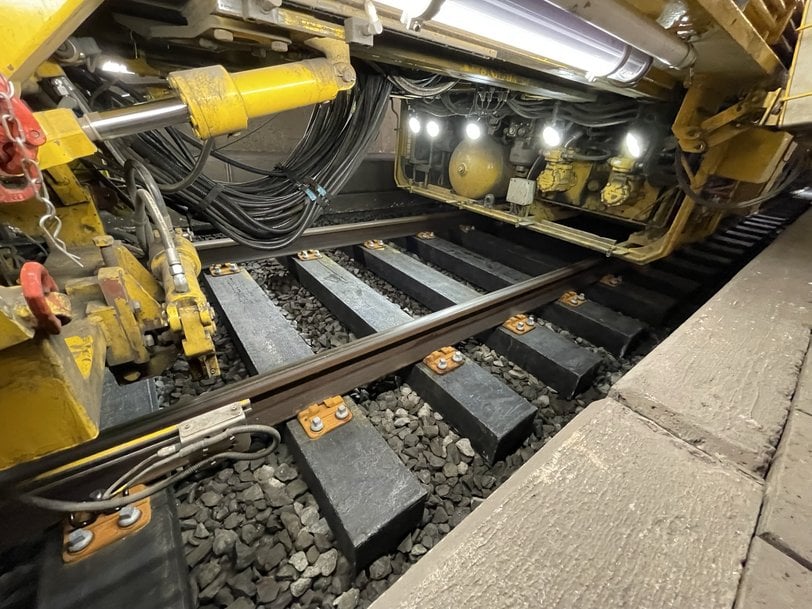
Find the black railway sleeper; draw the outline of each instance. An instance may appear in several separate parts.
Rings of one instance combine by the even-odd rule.
[[[738,239],[720,234],[715,234],[706,240],[699,243],[704,244],[717,244],[726,247],[749,251],[754,249],[757,246],[751,241]]]
[[[708,264],[715,267],[722,268],[731,266],[735,262],[735,258],[733,257],[711,252],[691,246],[687,246],[679,249],[678,256],[701,264]]]
[[[498,237],[541,253],[549,250],[555,252],[554,259],[570,262],[575,262],[594,255],[594,251],[538,232],[521,227],[499,222],[491,233]]]
[[[493,343],[493,348],[510,359],[508,353],[525,353],[521,365],[543,382],[564,395],[572,396],[573,392],[583,389],[594,378],[600,359],[597,355],[563,336],[551,341],[536,341],[522,342],[518,336],[509,331],[503,338]],[[367,265],[380,276],[428,307],[434,310],[460,303],[478,296],[475,291],[401,252],[390,247],[374,250],[362,248],[362,254]],[[523,343],[511,348],[513,341]],[[528,354],[529,349],[534,351],[534,357]],[[568,372],[562,372],[561,368],[566,368]],[[539,359],[535,363],[533,357]]]
[[[483,289],[493,291],[529,279],[530,275],[441,238],[433,238],[409,237],[406,241],[407,247],[422,258]]]
[[[432,309],[459,303],[465,286],[394,249],[388,247],[378,250],[364,249],[363,253],[366,263],[372,270],[403,291]],[[642,324],[596,302],[589,302],[586,309],[574,316],[555,310],[555,305],[549,305],[544,311],[552,311],[558,321],[550,320],[618,356],[623,355],[644,328]],[[539,273],[538,253],[480,231],[472,230],[457,232],[463,245],[491,256],[525,272]],[[474,290],[469,290],[469,299],[475,296]],[[401,260],[409,257],[409,262]]]
[[[584,294],[591,300],[624,314],[653,326],[661,325],[677,305],[676,299],[625,280],[621,275],[622,283],[616,286],[608,284],[602,281],[591,285],[584,289]]]
[[[734,247],[729,245],[726,245],[709,240],[705,240],[697,243],[691,246],[697,250],[707,252],[713,254],[727,257],[737,261],[750,257],[750,250],[747,248]]]
[[[498,379],[469,359],[464,357],[464,365],[444,376],[457,375],[458,370],[466,369],[457,376],[466,378],[466,383],[451,384],[441,375],[425,376],[415,390],[456,429],[465,435],[472,430],[481,430],[470,438],[473,447],[487,460],[512,452],[532,431],[531,421],[536,412],[535,407]],[[410,320],[410,316],[347,270],[325,256],[317,260],[303,261],[295,260],[294,266],[301,283],[344,323],[360,336],[388,329]],[[408,255],[398,252],[399,259],[414,260]],[[435,400],[436,395],[444,395],[442,400]],[[467,288],[474,296],[478,294]],[[442,274],[429,269],[444,278]],[[491,396],[484,400],[482,396]]]
[[[151,496],[151,519],[143,528],[75,562],[65,564],[62,558],[63,543],[61,526],[50,529],[43,552],[37,597],[36,609],[109,609],[113,607],[126,607],[130,609],[154,609],[158,608],[189,609],[195,606],[192,601],[187,564],[184,555],[179,520],[172,491],[168,488]]]
[[[739,223],[734,227],[736,230],[751,231],[757,234],[761,234],[769,237],[773,237],[779,232],[780,228],[772,226],[767,226],[751,220],[746,220]]]
[[[743,220],[739,225],[750,226],[768,231],[773,233],[779,231],[782,225],[771,220],[763,219],[758,216],[750,216]]]
[[[540,252],[479,230],[453,229],[451,233],[452,240],[468,249],[532,276],[536,276],[565,266],[569,264],[568,260]]]
[[[351,399],[345,396],[344,400],[352,412],[352,420],[316,439],[310,439],[296,418],[286,424],[286,438],[304,478],[322,510],[336,537],[337,545],[358,572],[382,555],[393,550],[402,540],[404,536],[420,524],[427,495],[426,491]]]
[[[202,273],[203,281],[212,296],[212,301],[229,330],[235,345],[242,355],[249,373],[253,375],[260,374],[313,355],[312,350],[279,309],[271,301],[264,291],[243,268],[236,273],[218,276]]]
[[[385,246],[381,249],[360,248],[365,265],[376,274],[397,288],[432,310],[437,310],[474,299],[480,295],[477,291],[413,258],[407,254],[389,246]]]
[[[532,432],[532,424],[537,409],[523,399],[517,399],[517,394],[504,383],[482,382],[481,368],[474,361],[468,360],[463,365],[442,375],[436,373],[423,363],[416,365],[408,377],[408,384],[425,400],[440,411],[447,420],[452,423],[461,435],[468,437],[486,462],[490,464],[507,456]]]
[[[684,298],[698,291],[701,284],[691,279],[648,265],[643,267],[630,267],[628,272],[624,273],[624,281],[629,281],[652,290],[663,292],[675,298]]]
[[[595,345],[602,347],[617,357],[623,357],[645,329],[644,325],[639,321],[616,312],[604,306],[589,300],[585,300],[581,304],[574,306],[557,301],[549,304],[541,310],[542,316],[557,325],[589,341]]]
[[[704,283],[708,283],[713,281],[721,274],[721,269],[715,267],[708,264],[700,263],[673,255],[653,263],[657,268],[689,278],[698,278]]]
[[[160,409],[157,390],[154,379],[150,378],[127,384],[119,385],[110,370],[105,370],[104,377],[101,409],[99,426],[102,431],[148,415]]]
[[[568,399],[589,388],[602,361],[599,355],[576,344],[571,340],[538,323],[532,331],[518,335],[507,329],[501,327],[494,330],[486,340],[488,346],[540,379],[555,390],[562,397]]]
[[[767,214],[758,214],[755,216],[751,216],[758,218],[761,222],[766,224],[771,225],[777,228],[783,227],[787,223],[789,216],[779,216]]]
[[[404,535],[419,525],[427,495],[423,488],[366,418],[355,409],[352,420],[316,441],[310,440],[297,420],[289,421],[287,428],[292,452],[345,556],[359,569],[395,548]],[[312,350],[260,287],[247,272],[241,271],[236,274],[206,277],[206,282],[252,374],[264,373],[313,355]],[[323,269],[321,261],[311,261]]]
[[[409,237],[408,247],[422,258],[429,261],[483,289],[494,290],[529,279],[529,275],[443,239],[431,238]],[[659,324],[676,304],[673,299],[633,284],[625,284],[619,288],[611,288],[597,284],[585,290],[589,297],[599,303],[651,324]]]
[[[364,336],[385,330],[410,321],[412,317],[397,305],[356,277],[329,257],[324,256],[320,259],[305,261],[293,259],[293,268],[300,283],[357,336]]]
[[[748,226],[743,224],[739,224],[725,232],[725,234],[738,235],[746,237],[749,236],[752,240],[762,241],[769,239],[773,236],[774,231]]]

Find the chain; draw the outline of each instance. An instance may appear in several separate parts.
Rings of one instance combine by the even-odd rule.
[[[14,85],[10,80],[0,77],[0,124],[7,139],[13,143],[21,161],[22,173],[28,185],[32,190],[37,201],[44,205],[45,211],[39,218],[38,224],[43,235],[51,248],[58,250],[79,266],[83,266],[78,256],[69,252],[65,243],[58,236],[61,229],[62,223],[56,212],[56,208],[50,198],[41,170],[37,161],[26,147],[25,132],[22,124],[16,115],[12,102],[14,94]],[[5,91],[2,86],[5,85]]]

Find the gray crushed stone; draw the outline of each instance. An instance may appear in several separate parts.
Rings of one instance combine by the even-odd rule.
[[[195,601],[201,609],[219,608],[364,609],[459,523],[591,401],[601,398],[612,384],[642,356],[620,360],[576,337],[570,337],[601,355],[604,363],[594,387],[574,400],[564,400],[532,375],[473,339],[457,345],[476,363],[497,376],[538,408],[532,434],[516,452],[490,467],[473,451],[469,440],[456,434],[433,408],[395,376],[356,392],[357,402],[396,454],[430,493],[420,526],[402,540],[395,551],[380,558],[354,578],[347,561],[334,546],[334,537],[285,445],[263,461],[235,463],[178,491],[179,513]],[[245,265],[316,353],[355,339],[351,333],[274,260]],[[369,271],[341,251],[329,253],[337,261],[415,317],[430,311]]]

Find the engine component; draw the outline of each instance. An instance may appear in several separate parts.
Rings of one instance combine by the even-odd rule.
[[[465,139],[457,145],[450,158],[448,174],[452,187],[457,194],[470,199],[480,199],[486,195],[491,194],[498,197],[504,197],[506,193],[510,176],[507,149],[493,138],[486,136],[477,140]]]
[[[633,174],[636,164],[636,160],[626,157],[614,157],[608,162],[612,169],[607,183],[601,191],[601,199],[604,204],[611,207],[633,202],[639,196],[643,180],[642,176]]]
[[[577,183],[577,179],[572,161],[566,158],[564,150],[559,147],[543,155],[548,164],[539,176],[537,181],[539,189],[542,193],[561,192],[567,191]]]

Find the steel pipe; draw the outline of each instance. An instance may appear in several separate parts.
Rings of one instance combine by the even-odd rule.
[[[675,35],[667,31],[654,21],[642,15],[624,3],[612,0],[544,0],[577,16],[603,31],[614,36],[672,68],[679,69],[686,68],[693,64],[696,58],[695,50],[692,46]]]

